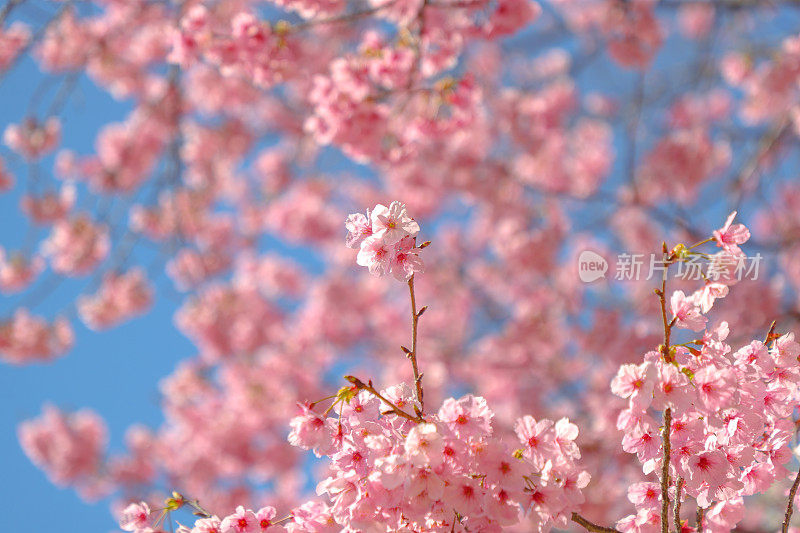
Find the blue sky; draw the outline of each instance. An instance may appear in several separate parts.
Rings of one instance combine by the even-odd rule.
[[[195,347],[173,327],[174,299],[160,297],[149,314],[107,332],[92,333],[75,320],[76,347],[68,354],[52,363],[23,366],[0,365],[0,469],[3,473],[3,482],[0,486],[0,511],[9,530],[38,532],[52,529],[55,520],[63,533],[117,530],[106,501],[87,505],[70,489],[58,489],[24,455],[17,441],[16,428],[21,421],[38,415],[47,401],[68,409],[87,407],[98,412],[108,424],[112,451],[121,449],[125,428],[138,421],[156,427],[162,419],[158,405],[158,381],[173,369],[177,361],[196,354]],[[114,101],[84,77],[63,116],[66,144],[80,153],[90,154],[95,136],[101,124],[124,118],[129,106]],[[26,60],[0,84],[0,130],[24,117],[27,111],[24,105],[43,77],[32,63]],[[18,212],[19,200],[24,190],[24,167],[12,165],[17,174],[17,185],[13,191],[0,195],[0,245],[13,250],[22,245],[26,227]],[[49,316],[70,304],[77,289],[89,282],[88,278],[63,284],[32,311]],[[25,296],[0,297],[0,316],[7,316]],[[42,166],[46,173],[52,167],[49,160]],[[0,154],[9,157],[4,149]]]

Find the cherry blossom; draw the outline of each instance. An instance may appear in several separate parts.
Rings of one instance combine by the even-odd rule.
[[[120,527],[126,531],[138,531],[146,529],[149,524],[151,511],[147,503],[142,502],[140,503],[132,503],[124,510],[120,519]]]
[[[345,225],[348,229],[347,246],[353,248],[358,247],[357,264],[367,267],[372,274],[379,276],[390,273],[400,281],[407,281],[417,272],[424,272],[424,265],[419,255],[422,248],[416,246],[416,236],[419,231],[419,224],[407,214],[405,206],[395,201],[388,208],[381,204],[376,205],[367,215],[353,214],[348,217]]]

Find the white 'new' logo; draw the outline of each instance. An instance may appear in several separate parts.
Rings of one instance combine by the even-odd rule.
[[[604,277],[608,269],[608,263],[603,257],[592,251],[586,250],[580,253],[578,260],[578,271],[579,277],[582,282],[588,283]]]

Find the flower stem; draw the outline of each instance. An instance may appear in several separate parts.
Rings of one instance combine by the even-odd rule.
[[[414,285],[414,276],[412,275],[408,281],[411,305],[412,321],[412,341],[410,350],[407,355],[411,362],[414,376],[415,392],[416,399],[419,405],[419,412],[416,414],[421,417],[424,412],[424,403],[422,383],[422,374],[420,374],[417,359],[417,342],[418,322],[420,316],[424,310],[417,312]]]
[[[676,533],[681,533],[682,527],[680,518],[681,502],[681,494],[684,482],[683,478],[679,476],[676,483],[676,496],[674,512],[674,524]]]
[[[670,508],[669,491],[669,472],[671,451],[670,434],[670,429],[672,418],[672,408],[668,407],[664,410],[663,417],[662,450],[661,491],[662,504],[661,515],[661,533],[669,533],[669,512]],[[662,354],[665,359],[669,358],[671,330],[675,323],[675,319],[668,321],[666,310],[666,283],[668,267],[670,259],[666,243],[662,244],[662,249],[664,256],[664,261],[667,266],[663,271],[661,289],[655,291],[659,297],[664,331],[664,343],[662,347]]]
[[[795,479],[789,492],[789,497],[787,507],[785,514],[784,521],[782,525],[782,533],[787,533],[789,528],[790,521],[793,513],[793,507],[794,499],[800,484],[800,472],[799,470]]]
[[[669,465],[671,450],[670,437],[671,415],[671,408],[667,408],[664,412],[663,420],[664,426],[662,436],[662,443],[663,453],[661,477],[661,490],[662,498],[661,521],[661,527],[662,533],[669,533],[669,511],[670,507],[669,492]]]
[[[369,392],[386,404],[390,408],[392,413],[417,423],[423,422],[422,416],[414,416],[404,411],[399,407],[381,394],[374,387],[371,382],[365,383],[356,377],[348,375],[344,378],[353,384],[358,390],[365,390]]]
[[[591,522],[575,512],[573,512],[571,518],[572,521],[580,525],[590,532],[611,533],[620,533],[618,529],[598,525]]]

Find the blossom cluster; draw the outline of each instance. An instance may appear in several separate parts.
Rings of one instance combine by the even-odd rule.
[[[3,142],[17,153],[31,160],[37,159],[54,150],[60,141],[61,129],[60,121],[56,118],[50,118],[43,124],[38,123],[35,119],[30,119],[21,124],[10,124],[3,133]]]
[[[549,530],[554,524],[565,526],[572,513],[583,500],[581,490],[589,482],[589,475],[576,463],[581,454],[574,442],[578,432],[577,427],[566,419],[537,421],[529,416],[519,419],[515,426],[518,443],[509,443],[493,432],[493,413],[483,398],[470,395],[457,399],[447,398],[436,414],[418,422],[382,412],[387,406],[369,392],[363,391],[337,406],[338,419],[321,416],[309,410],[292,421],[291,443],[330,458],[330,475],[316,487],[319,494],[328,494],[330,506],[314,507],[316,516],[295,514],[296,530],[307,530],[304,526],[307,521],[320,521],[320,515],[332,517],[337,524],[355,529],[435,531],[464,530],[496,531],[519,522],[521,512],[530,515],[538,530]],[[407,386],[395,386],[380,393],[396,406],[408,408],[415,403]]]
[[[88,214],[79,214],[70,218],[60,220],[54,224],[51,234],[42,244],[42,253],[50,259],[50,263],[54,271],[69,276],[83,276],[88,274],[107,256],[110,245],[110,239],[107,228],[102,224],[94,222]]]
[[[22,364],[35,360],[50,360],[67,352],[72,346],[74,338],[72,328],[67,318],[59,317],[50,322],[44,318],[33,314],[26,309],[20,308],[14,312],[12,316],[0,321],[0,352],[3,360],[17,364]]]
[[[148,284],[143,271],[139,269],[134,269],[128,272],[107,274],[103,280],[100,288],[96,294],[82,297],[78,302],[78,310],[83,321],[92,329],[106,329],[146,311],[152,303],[152,290]]]
[[[239,505],[234,512],[220,519],[216,515],[198,519],[191,530],[185,526],[178,528],[178,533],[232,533],[263,533],[268,530],[274,533],[285,529],[273,524],[277,511],[272,507],[264,507],[254,512]],[[129,504],[121,513],[120,524],[122,530],[137,533],[156,533],[154,527],[163,517],[156,517],[146,502]],[[170,500],[176,508],[185,504],[179,497]]]
[[[19,438],[22,445],[35,464],[46,470],[52,481],[60,486],[65,486],[78,480],[90,478],[96,474],[101,464],[101,459],[107,443],[107,429],[101,418],[89,411],[84,411],[68,414],[53,406],[47,406],[41,416],[36,419],[26,421],[19,428]]]
[[[611,384],[612,393],[628,400],[627,407],[617,417],[617,428],[625,433],[621,444],[625,451],[636,455],[645,474],[660,472],[667,460],[669,494],[672,501],[692,497],[705,512],[705,531],[730,531],[744,516],[744,497],[764,492],[788,475],[787,465],[793,458],[789,447],[796,432],[792,418],[793,408],[800,400],[800,347],[792,333],[777,335],[770,332],[765,340],[754,340],[735,350],[726,342],[731,330],[726,321],[710,327],[706,316],[716,300],[729,294],[727,285],[710,282],[689,296],[680,291],[673,292],[670,301],[672,320],[664,327],[700,331],[699,337],[689,342],[672,346],[664,345],[645,354],[643,363],[622,365]],[[617,524],[619,531],[645,533],[661,531],[661,490],[657,482],[632,484],[627,493],[637,512],[620,520]],[[749,230],[741,224],[733,225],[734,212],[722,228],[714,232],[713,239],[728,254],[743,254],[739,246],[749,239]],[[665,453],[662,432],[670,442],[669,454]],[[657,413],[669,413],[662,422],[656,420]],[[688,253],[684,247],[677,249],[678,256]]]
[[[379,276],[390,273],[399,281],[406,281],[417,272],[424,272],[424,265],[419,256],[421,249],[416,243],[416,236],[420,229],[418,223],[408,215],[405,205],[395,201],[387,207],[381,204],[376,205],[371,211],[367,210],[366,215],[359,213],[349,215],[346,222],[348,233],[346,244],[351,248],[359,248],[357,263],[368,268],[371,274]]]
[[[589,474],[579,466],[580,452],[575,442],[579,429],[565,418],[556,422],[524,416],[515,425],[516,443],[510,443],[493,432],[493,413],[483,398],[470,395],[446,399],[436,414],[416,420],[399,416],[394,410],[406,409],[415,404],[409,386],[402,384],[380,391],[381,400],[371,392],[343,389],[335,406],[335,417],[315,412],[310,404],[302,405],[303,413],[292,420],[289,443],[328,458],[329,476],[317,485],[317,494],[327,496],[328,501],[312,500],[294,508],[283,525],[289,532],[356,531],[496,531],[517,524],[526,514],[538,532],[566,526],[574,511],[583,501],[582,489],[589,483]],[[197,520],[190,533],[254,533],[277,530],[273,525],[275,509],[268,507],[255,512],[239,507],[236,512],[223,518],[212,516]],[[124,530],[144,533],[152,523],[147,505],[131,504],[122,515],[121,524]]]
[[[0,292],[6,294],[23,290],[33,281],[44,268],[44,261],[41,257],[35,256],[32,258],[27,257],[19,252],[7,253],[4,249],[0,248]]]

